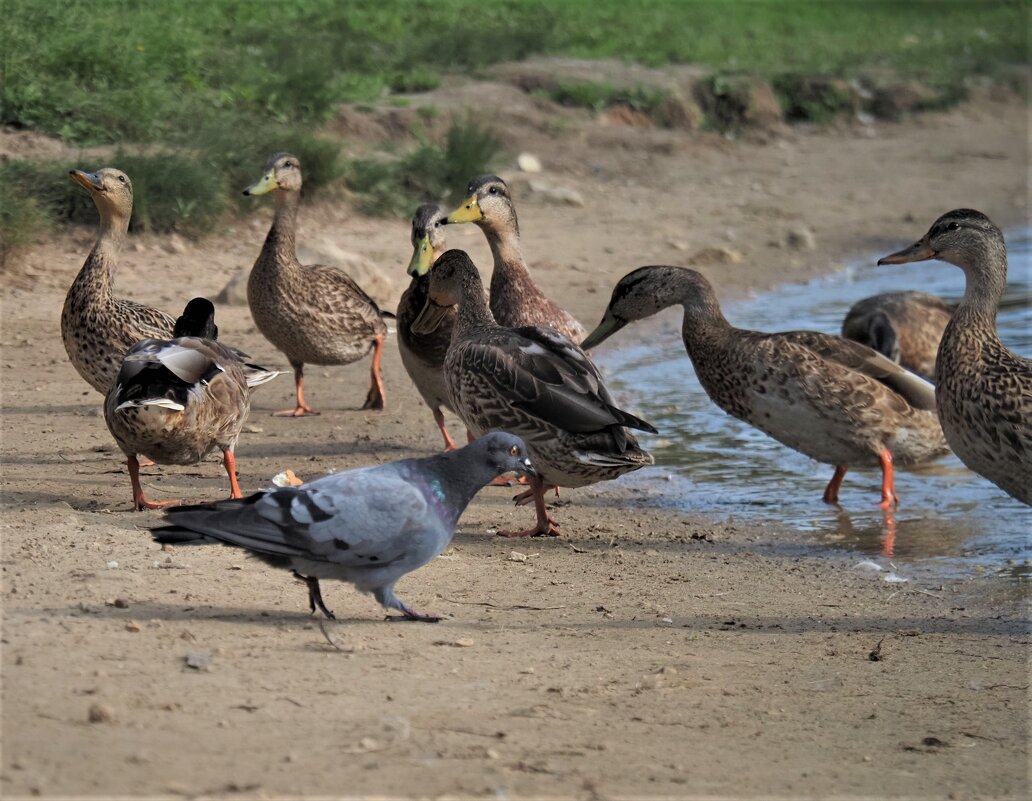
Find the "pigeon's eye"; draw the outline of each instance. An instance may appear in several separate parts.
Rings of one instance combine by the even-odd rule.
[[[510,449],[509,453],[513,456],[517,456],[519,454],[519,450],[518,446],[513,445]]]
[[[960,226],[958,222],[950,222],[947,226],[947,230],[954,231],[959,230]]]

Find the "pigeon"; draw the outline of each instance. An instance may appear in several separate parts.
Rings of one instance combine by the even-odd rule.
[[[308,586],[310,609],[335,619],[322,600],[319,579],[333,578],[353,584],[359,591],[370,592],[385,609],[401,611],[403,617],[388,616],[389,620],[439,621],[439,617],[412,609],[395,595],[394,586],[401,577],[430,562],[449,545],[460,516],[479,489],[498,476],[510,471],[535,476],[522,439],[506,432],[490,432],[463,448],[425,458],[415,458],[323,476],[300,486],[269,489],[242,499],[173,508],[165,512],[166,525],[152,530],[155,541],[164,544],[204,544],[217,542],[242,548],[271,566],[288,569]]]

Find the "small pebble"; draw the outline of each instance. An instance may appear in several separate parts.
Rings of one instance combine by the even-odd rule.
[[[110,705],[99,703],[92,703],[88,710],[88,721],[91,723],[108,723],[113,722],[115,715],[114,709]]]

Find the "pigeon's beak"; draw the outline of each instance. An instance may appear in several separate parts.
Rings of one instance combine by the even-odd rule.
[[[520,470],[516,471],[524,475],[532,477],[537,475],[537,471],[533,468],[529,458],[524,458]]]

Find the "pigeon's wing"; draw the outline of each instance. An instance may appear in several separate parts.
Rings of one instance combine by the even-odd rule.
[[[165,518],[173,527],[191,530],[222,542],[262,554],[333,563],[348,566],[384,565],[402,557],[415,536],[428,526],[428,504],[422,493],[394,470],[372,468],[328,476],[297,488],[285,488],[255,494],[246,499],[170,509]]]

